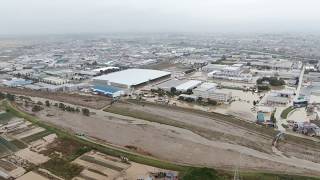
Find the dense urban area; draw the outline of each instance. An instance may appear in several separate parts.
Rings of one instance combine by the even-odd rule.
[[[180,33],[136,34],[27,36],[15,37],[6,36],[0,37],[0,179],[35,180],[103,180],[107,179],[122,180],[203,180],[212,179],[277,180],[317,180],[320,174],[320,36],[293,34],[196,34]]]

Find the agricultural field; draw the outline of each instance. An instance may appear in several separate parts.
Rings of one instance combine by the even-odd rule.
[[[163,179],[163,176],[160,177],[160,174],[169,175],[173,177],[177,177],[178,173],[173,171],[166,170],[157,168],[128,161],[124,159],[119,158],[110,156],[94,151],[90,151],[75,160],[74,163],[81,165],[85,168],[76,179],[95,179],[99,180],[108,179],[114,179],[118,180],[129,179],[135,179],[152,177],[154,179]]]

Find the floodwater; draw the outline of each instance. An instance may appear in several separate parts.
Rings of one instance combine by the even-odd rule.
[[[232,98],[234,101],[230,104],[224,104],[213,108],[212,111],[215,112],[224,114],[228,114],[241,118],[251,121],[255,121],[256,119],[256,112],[254,112],[250,109],[253,107],[253,101],[257,101],[261,95],[254,93],[250,91],[246,91],[229,89],[221,89],[221,91],[228,93],[232,93]]]
[[[292,121],[299,122],[304,122],[308,121],[309,123],[309,117],[308,119],[307,114],[304,108],[299,108],[297,109],[296,109],[292,112],[288,114],[288,118],[287,119]]]

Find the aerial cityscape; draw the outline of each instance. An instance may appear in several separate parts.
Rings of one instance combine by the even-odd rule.
[[[293,32],[284,30],[284,23],[281,31],[233,32],[213,32],[193,30],[187,31],[173,30],[169,32],[163,30],[146,32],[136,30],[130,30],[131,24],[124,20],[124,26],[114,25],[115,30],[89,31],[72,31],[66,27],[66,33],[38,30],[28,27],[17,30],[18,20],[12,17],[13,22],[2,21],[4,26],[0,32],[0,180],[197,180],[320,180],[320,34],[298,30]],[[134,7],[142,11],[149,3],[143,0]],[[36,0],[41,6],[54,8],[60,4],[42,4]],[[244,6],[256,4],[251,0],[243,0]],[[298,8],[299,1],[293,0],[292,8]],[[127,0],[128,6],[120,6],[130,11],[131,1]],[[2,13],[11,17],[11,11],[0,12],[0,21]],[[17,0],[4,6],[16,6]],[[192,6],[193,0],[187,0],[186,6]],[[130,32],[117,30],[117,28],[127,28]],[[20,22],[32,22],[26,18]],[[226,1],[240,5],[233,0]],[[52,19],[53,24],[58,22]],[[225,6],[217,3],[219,7]]]

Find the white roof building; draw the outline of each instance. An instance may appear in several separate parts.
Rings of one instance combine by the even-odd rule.
[[[229,65],[214,64],[208,64],[208,65],[203,67],[202,70],[206,72],[217,71],[217,70],[221,70],[227,67]]]
[[[157,70],[145,69],[128,69],[126,70],[120,71],[100,76],[93,78],[94,83],[96,83],[114,86],[120,86],[126,88],[130,88],[133,86],[137,86],[147,82],[153,81],[161,78],[168,77],[172,74],[169,72]]]
[[[177,91],[185,92],[190,89],[193,89],[202,83],[202,81],[195,80],[191,80],[186,82],[182,84],[181,84],[176,87]]]
[[[221,102],[225,102],[230,100],[231,98],[231,93],[226,93],[220,90],[216,89],[217,85],[218,84],[212,83],[203,83],[197,88],[193,90],[193,94],[199,98],[200,97],[206,99],[210,99],[215,100]]]

